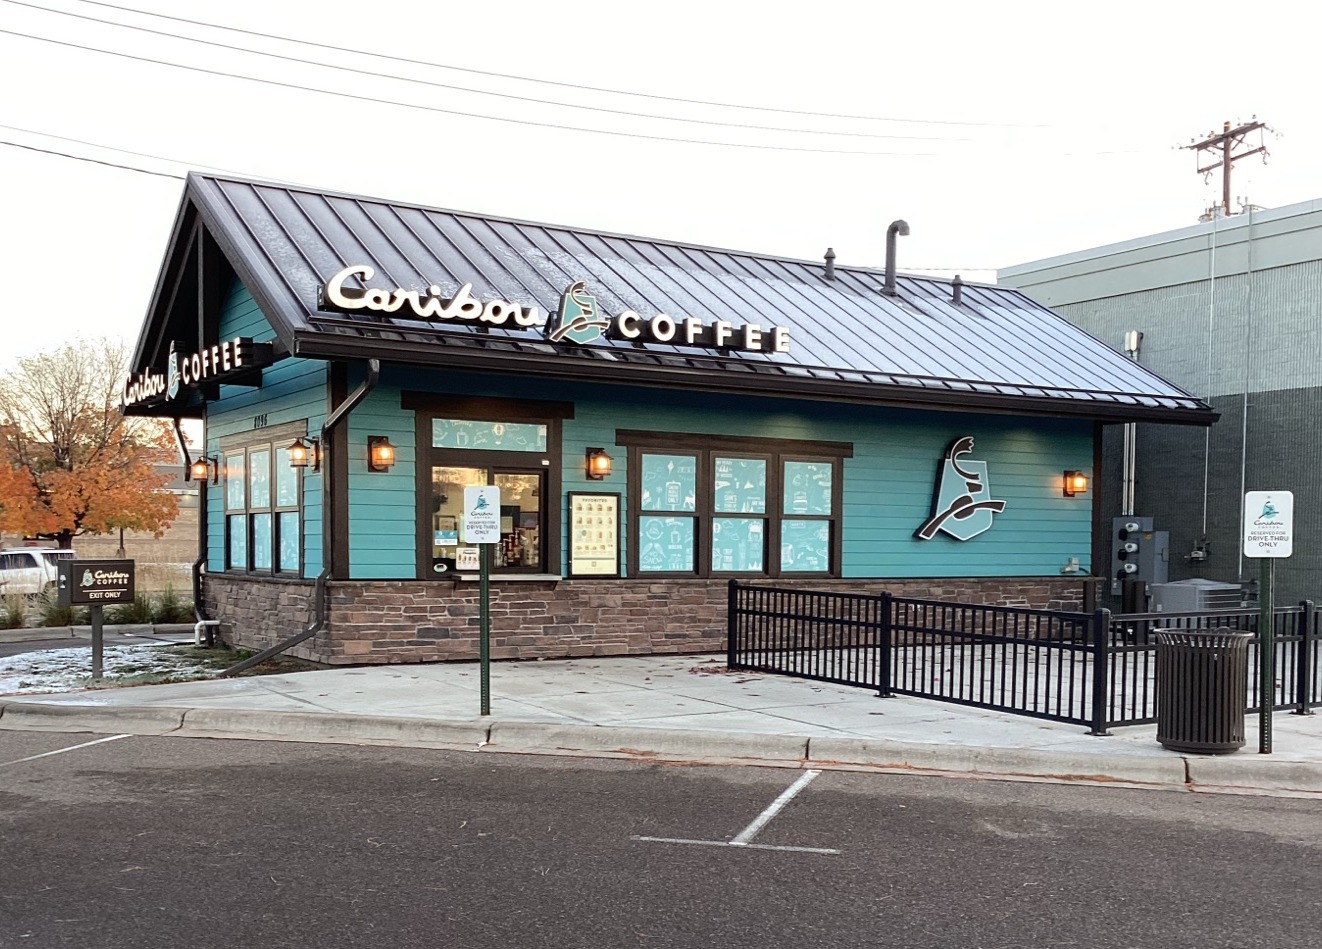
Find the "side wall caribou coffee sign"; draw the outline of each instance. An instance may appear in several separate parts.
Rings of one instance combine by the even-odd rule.
[[[466,322],[518,328],[543,327],[548,342],[570,345],[584,345],[605,337],[615,340],[783,354],[789,350],[789,329],[777,326],[764,329],[756,324],[740,324],[659,313],[647,317],[629,309],[612,317],[605,315],[583,281],[576,281],[563,292],[557,312],[548,320],[540,308],[502,300],[483,301],[473,296],[471,283],[462,285],[452,296],[444,297],[442,288],[434,284],[423,290],[346,287],[347,281],[356,278],[364,284],[375,276],[374,267],[354,264],[335,274],[319,292],[318,308],[352,314],[360,312],[399,313],[401,318],[441,322]]]
[[[268,343],[257,343],[247,337],[238,337],[189,354],[176,353],[177,343],[171,343],[164,376],[149,369],[130,379],[124,391],[124,405],[130,405],[175,400],[182,389],[196,387],[205,382],[222,382],[245,373],[271,365],[273,358],[272,346]]]

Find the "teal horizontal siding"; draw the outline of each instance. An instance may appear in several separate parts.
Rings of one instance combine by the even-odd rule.
[[[368,518],[396,535],[403,576],[413,576],[416,512],[412,499],[413,415],[398,409],[398,390],[437,391],[518,399],[572,401],[576,414],[564,422],[562,490],[625,493],[628,471],[626,450],[615,444],[616,429],[846,442],[854,444],[854,456],[843,462],[842,573],[849,577],[1052,576],[1073,556],[1086,568],[1091,561],[1090,497],[1061,497],[1060,480],[1064,469],[1091,470],[1093,453],[1091,422],[862,407],[634,389],[532,380],[387,369],[391,395],[379,389],[371,416],[354,415],[355,446],[369,434],[389,434],[400,450],[397,467],[387,478],[403,479],[408,489],[386,491],[384,483],[354,504],[350,538],[366,537]],[[976,438],[972,459],[987,461],[991,497],[1007,501],[1007,508],[986,532],[964,543],[942,534],[927,542],[912,536],[930,512],[939,463],[951,441],[966,434]],[[615,459],[611,479],[589,482],[584,473],[584,452],[589,447],[604,447]],[[560,539],[562,563],[567,562],[567,523]],[[400,417],[388,428],[392,409]],[[371,570],[383,569],[382,562],[372,561]],[[380,430],[366,429],[367,419]]]
[[[417,570],[417,504],[415,484],[416,463],[414,414],[400,409],[400,389],[383,385],[375,390],[349,414],[347,425],[347,440],[349,456],[349,575],[355,579],[394,579],[415,577]],[[369,436],[387,436],[396,449],[396,463],[389,472],[370,472],[367,467],[367,444]],[[361,377],[350,378],[351,390],[359,385]]]
[[[286,358],[263,370],[261,387],[220,385],[218,399],[208,405],[206,423],[207,455],[219,456],[221,438],[254,430],[263,415],[265,427],[306,420],[309,434],[316,435],[324,421],[326,398],[326,364],[319,360]],[[262,342],[271,341],[276,335],[246,288],[236,281],[226,302],[220,320],[220,338],[227,339],[243,336]],[[321,476],[310,472],[304,474],[302,488],[304,577],[315,577],[322,569]],[[207,570],[214,572],[223,571],[225,538],[224,483],[208,487]]]

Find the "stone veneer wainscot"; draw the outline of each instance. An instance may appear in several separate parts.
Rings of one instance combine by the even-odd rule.
[[[725,651],[728,583],[725,579],[577,580],[494,582],[491,589],[491,654],[496,660]],[[321,632],[290,650],[288,655],[330,665],[432,662],[478,659],[479,615],[478,583],[448,581],[332,581],[328,588],[329,621]],[[213,575],[205,577],[205,602],[210,615],[221,621],[221,639],[234,647],[261,650],[287,638],[311,623],[313,583],[309,581]],[[913,579],[909,580],[859,579],[766,582],[770,586],[903,596],[991,605],[1080,611],[1088,578],[1008,578]]]

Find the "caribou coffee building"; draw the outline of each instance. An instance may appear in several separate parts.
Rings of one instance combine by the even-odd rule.
[[[414,662],[476,657],[478,630],[477,548],[466,542],[465,487],[498,487],[498,541],[490,545],[493,656],[498,658],[693,651],[723,649],[728,580],[1034,606],[1082,607],[1094,582],[1093,509],[1101,426],[1134,421],[1211,425],[1210,408],[1011,289],[896,275],[893,252],[884,271],[791,260],[227,178],[190,175],[125,390],[126,413],[205,421],[205,452],[189,460],[202,493],[197,597],[228,643],[257,649],[296,639],[290,653],[326,663]]]

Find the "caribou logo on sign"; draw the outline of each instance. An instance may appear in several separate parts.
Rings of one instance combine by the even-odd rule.
[[[171,342],[169,349],[167,364],[167,397],[172,400],[178,397],[181,386],[181,372],[175,342]]]
[[[574,343],[585,344],[595,341],[601,337],[604,329],[609,326],[609,321],[598,317],[598,305],[595,297],[587,293],[585,283],[581,281],[575,281],[562,294],[558,311],[554,319],[547,327],[547,340],[556,344],[567,340]]]
[[[1007,503],[1003,500],[992,500],[990,493],[986,461],[960,460],[973,450],[974,441],[971,436],[965,436],[953,441],[940,464],[937,482],[933,497],[932,514],[914,534],[921,540],[931,540],[939,530],[960,541],[967,541],[992,527],[993,515],[1004,511]]]

